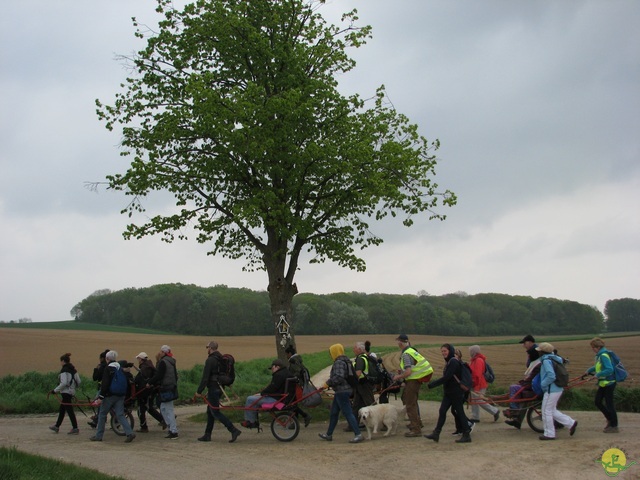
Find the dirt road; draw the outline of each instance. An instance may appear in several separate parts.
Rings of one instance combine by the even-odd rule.
[[[47,427],[56,421],[53,415],[0,417],[0,445],[17,446],[20,450],[78,464],[132,480],[225,478],[262,480],[290,478],[318,479],[365,478],[373,480],[441,478],[504,479],[607,479],[602,466],[597,463],[604,451],[614,447],[624,451],[628,462],[640,460],[640,414],[620,414],[621,432],[615,436],[602,433],[604,421],[598,412],[568,412],[580,423],[575,436],[570,438],[566,431],[560,431],[555,442],[540,442],[533,431],[527,428],[518,431],[484,414],[472,435],[472,444],[459,445],[454,443],[452,418],[448,419],[439,444],[423,438],[404,438],[404,421],[395,436],[384,438],[379,435],[369,442],[354,445],[347,443],[352,435],[341,430],[346,424],[342,419],[331,443],[318,439],[318,433],[327,431],[325,422],[312,422],[293,442],[285,443],[274,440],[264,414],[265,430],[260,434],[245,429],[235,444],[228,444],[229,434],[216,423],[212,443],[203,443],[196,440],[203,430],[203,424],[189,421],[189,416],[203,411],[203,405],[177,408],[180,439],[168,441],[159,427],[152,427],[150,433],[139,435],[132,444],[123,444],[123,439],[108,430],[102,442],[89,442],[91,432],[81,416],[81,435],[71,436],[66,434],[69,424],[66,419],[59,435],[49,431]],[[436,420],[438,404],[424,402],[421,406],[426,433],[430,432]],[[640,465],[634,465],[616,477],[623,479],[640,479]]]

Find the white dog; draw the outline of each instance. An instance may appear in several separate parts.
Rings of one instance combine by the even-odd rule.
[[[382,425],[386,426],[387,432],[383,435],[386,436],[396,433],[398,421],[399,410],[404,410],[404,406],[400,409],[392,404],[379,404],[361,408],[358,415],[359,415],[360,423],[364,423],[366,427],[368,440],[371,440],[371,433],[377,433],[378,428],[382,428]]]

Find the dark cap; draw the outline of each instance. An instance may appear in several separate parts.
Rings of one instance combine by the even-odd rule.
[[[269,368],[267,369],[271,369],[273,366],[277,366],[281,368],[287,367],[286,366],[285,362],[280,359],[274,359]]]
[[[409,340],[408,336],[405,334],[400,334],[396,339],[396,341],[408,342]]]
[[[535,340],[533,336],[529,334],[528,334],[518,343],[523,344],[528,341],[534,343],[535,343]]]

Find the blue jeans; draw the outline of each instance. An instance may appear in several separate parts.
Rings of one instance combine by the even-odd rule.
[[[127,436],[133,433],[130,423],[124,414],[124,396],[116,396],[112,395],[104,398],[100,406],[96,436],[98,439],[102,439],[105,431],[106,421],[108,414],[112,409],[118,421],[122,426]]]
[[[205,431],[206,434],[211,434],[214,427],[215,419],[221,422],[226,428],[230,432],[234,431],[234,427],[231,421],[217,408],[213,408],[207,407],[207,423]],[[221,391],[217,388],[209,388],[207,398],[210,405],[214,407],[220,407],[220,399]]]
[[[247,397],[245,405],[245,408],[257,408],[261,405],[267,403],[276,403],[279,401],[271,397],[258,395],[252,395]],[[253,423],[257,422],[258,416],[258,410],[245,410],[244,416],[245,420]]]
[[[358,423],[353,413],[350,401],[350,392],[346,391],[347,392],[336,392],[331,406],[329,428],[328,426],[327,435],[331,436],[336,428],[338,421],[340,412],[342,412],[349,425],[353,430],[355,435],[357,436],[361,434]]]

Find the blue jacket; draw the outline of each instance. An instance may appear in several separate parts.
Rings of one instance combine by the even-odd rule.
[[[545,354],[541,356],[541,365],[540,374],[542,391],[545,393],[563,392],[563,388],[556,385],[555,383],[556,377],[554,369],[551,362],[555,361],[559,363],[563,362],[562,358],[554,354]]]

